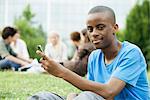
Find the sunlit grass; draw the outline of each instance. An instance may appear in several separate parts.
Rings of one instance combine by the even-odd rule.
[[[80,90],[79,90],[63,80],[47,74],[31,74],[15,72],[7,71],[5,72],[0,72],[0,100],[6,100],[13,99],[22,100],[26,100],[27,98],[28,97],[33,94],[40,91],[47,91],[56,93],[60,95],[65,96],[70,93],[73,92],[80,92]],[[149,70],[148,75],[149,81],[150,79],[150,72]]]
[[[79,90],[63,80],[52,76],[47,74],[28,74],[16,72],[0,72],[0,100],[5,99],[10,99],[10,98],[14,100],[14,99],[24,100],[31,95],[37,92],[42,91],[46,91],[53,92],[59,94],[63,96],[65,96],[69,93],[74,92],[79,92]]]

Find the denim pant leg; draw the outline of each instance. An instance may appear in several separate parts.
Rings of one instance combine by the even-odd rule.
[[[106,100],[104,98],[97,94],[89,91],[85,91],[81,93],[79,95],[73,99],[74,100]]]
[[[56,94],[49,92],[39,92],[29,97],[28,98],[27,100],[66,100],[64,98]]]
[[[18,71],[18,70],[21,66],[21,64],[18,64],[14,62],[10,61],[9,60],[9,64],[11,67],[12,68],[16,71]]]
[[[0,60],[0,69],[10,69],[11,67],[9,64],[9,60],[5,59],[1,59],[3,60]]]
[[[0,69],[7,69],[14,68],[15,71],[19,70],[17,69],[21,67],[21,65],[6,59],[2,59],[4,60],[0,60]]]

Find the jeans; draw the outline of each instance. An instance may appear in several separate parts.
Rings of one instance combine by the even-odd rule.
[[[61,96],[58,95],[50,92],[39,92],[29,97],[27,100],[67,100]],[[83,91],[85,92],[81,92],[78,96],[73,99],[74,100],[106,100],[102,97],[101,96],[89,91]]]
[[[89,91],[83,91],[85,92],[81,92],[78,96],[73,99],[74,100],[106,100],[104,98],[97,94]]]
[[[27,100],[65,100],[63,97],[58,95],[54,93],[48,92],[39,92],[27,98]]]
[[[18,68],[22,67],[21,66],[21,65],[7,59],[3,59],[1,60],[0,61],[0,69],[12,69],[16,71],[18,71]]]

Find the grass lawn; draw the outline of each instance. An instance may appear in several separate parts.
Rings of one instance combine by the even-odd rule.
[[[37,92],[42,91],[49,91],[57,93],[60,95],[66,96],[68,93],[73,92],[80,92],[80,90],[79,90],[63,80],[52,76],[47,74],[28,74],[17,72],[6,71],[4,72],[0,72],[0,100],[7,100],[12,99],[19,100],[23,100],[27,99],[27,97]],[[150,71],[148,74],[150,81]]]
[[[79,90],[63,80],[52,76],[47,74],[27,74],[18,72],[4,71],[5,72],[0,72],[0,100],[9,100],[10,98],[14,100],[14,99],[21,100],[26,100],[28,96],[29,96],[37,92],[42,91],[49,91],[60,94],[60,95],[65,96],[69,93],[72,92],[80,92],[80,90]]]
[[[149,83],[150,81],[150,71],[149,69],[148,75]]]

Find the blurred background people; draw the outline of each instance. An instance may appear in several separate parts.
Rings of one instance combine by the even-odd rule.
[[[15,41],[16,41],[17,37],[18,39],[18,34],[19,34],[17,30],[15,28],[11,27],[5,27],[2,32],[2,38],[0,38],[0,69],[4,69],[11,68],[16,71],[20,68],[20,67],[25,66],[31,63],[31,61],[27,59],[26,59],[21,55],[18,54],[14,52],[10,46],[11,43]]]
[[[25,42],[25,41],[20,38],[20,33],[15,35],[17,36],[16,37],[17,39],[11,43],[11,46],[14,52],[18,54],[23,56],[24,58],[29,59],[29,55],[26,43]]]
[[[85,43],[89,43],[90,41],[89,37],[88,36],[87,29],[85,28],[81,30],[81,34],[83,42]]]
[[[75,31],[71,33],[70,36],[72,42],[75,47],[75,52],[73,58],[70,60],[75,61],[77,59],[78,59],[77,53],[79,46],[83,43],[80,33],[81,32]]]
[[[81,44],[78,49],[77,54],[78,59],[73,60],[75,61],[70,60],[72,61],[67,61],[63,62],[64,67],[65,67],[81,76],[85,76],[87,74],[87,70],[88,58],[90,54],[95,48],[93,44],[91,43],[83,43],[85,44]]]
[[[78,49],[79,46],[82,42],[80,33],[76,31],[75,31],[71,33],[70,36],[71,39],[76,48]]]
[[[54,59],[55,61],[60,62],[67,60],[68,60],[67,50],[67,46],[62,42],[58,33],[53,31],[54,32],[52,32],[48,35],[48,39],[47,43],[45,47],[45,51],[44,51],[47,56]]]
[[[81,35],[80,33],[76,31],[72,32],[70,36],[72,41],[76,48],[76,50],[72,59],[73,60],[63,62],[64,67],[65,67],[76,73],[81,76],[85,76],[87,72],[87,70],[88,58],[90,54],[95,48],[94,46],[90,41],[88,36],[86,30],[83,31],[86,32],[86,35],[85,33],[82,37],[83,32]]]

